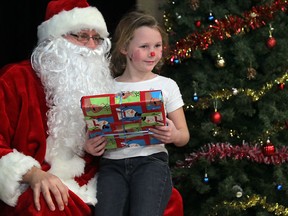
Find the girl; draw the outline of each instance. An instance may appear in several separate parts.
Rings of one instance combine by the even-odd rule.
[[[160,140],[164,144],[151,145],[143,147],[137,147],[121,148],[114,150],[106,150],[101,160],[97,186],[97,195],[98,203],[95,210],[95,216],[162,216],[171,195],[173,185],[168,162],[168,154],[165,144],[173,144],[179,147],[186,145],[189,140],[189,134],[182,106],[184,105],[178,85],[171,79],[155,74],[152,70],[157,66],[161,65],[162,54],[164,46],[167,42],[167,35],[161,28],[154,17],[140,12],[135,11],[127,14],[119,23],[115,31],[111,62],[111,69],[115,79],[116,91],[138,91],[155,89],[156,90],[162,90],[167,117],[165,126],[155,126],[151,131],[156,139]]]

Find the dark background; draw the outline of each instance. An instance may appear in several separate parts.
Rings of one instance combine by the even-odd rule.
[[[37,43],[37,26],[44,21],[46,7],[49,1],[50,0],[20,0],[18,1],[12,1],[1,3],[0,10],[0,20],[1,24],[0,29],[1,29],[0,38],[1,43],[0,54],[0,68],[7,64],[30,58],[30,54]],[[100,0],[88,1],[91,6],[96,6],[103,15],[109,32],[111,37],[119,20],[126,12],[135,8],[136,6],[136,0],[127,0],[123,1],[107,0],[102,1]]]

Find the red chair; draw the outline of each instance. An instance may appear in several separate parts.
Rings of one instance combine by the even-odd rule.
[[[183,202],[182,197],[178,190],[175,188],[173,188],[171,197],[170,198],[169,202],[163,216],[182,216],[184,215],[183,206]]]

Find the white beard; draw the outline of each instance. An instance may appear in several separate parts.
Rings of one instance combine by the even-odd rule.
[[[34,51],[32,57],[32,64],[37,73],[40,78],[45,89],[47,105],[50,108],[47,114],[48,118],[48,128],[47,149],[45,159],[50,163],[51,167],[50,172],[59,175],[63,178],[67,178],[82,174],[84,163],[78,169],[72,165],[78,164],[81,156],[83,156],[83,145],[87,137],[85,130],[85,123],[80,102],[82,96],[113,92],[112,85],[113,80],[109,70],[109,62],[110,58],[107,54],[110,48],[110,44],[104,43],[101,49],[93,51],[87,48],[78,46],[71,43],[62,38],[51,41],[39,45]],[[69,174],[62,170],[69,169],[76,169]]]

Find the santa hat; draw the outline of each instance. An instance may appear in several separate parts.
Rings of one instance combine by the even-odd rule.
[[[46,11],[45,21],[38,26],[38,43],[39,43],[46,39],[51,38],[55,38],[60,37],[64,34],[71,32],[77,32],[83,29],[95,29],[100,36],[105,38],[109,35],[105,21],[100,11],[95,7],[89,6],[86,0],[51,0],[48,4]]]

